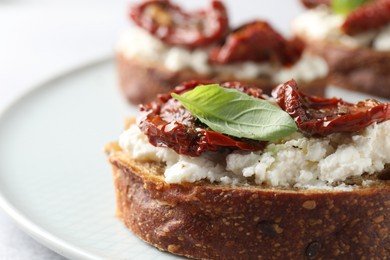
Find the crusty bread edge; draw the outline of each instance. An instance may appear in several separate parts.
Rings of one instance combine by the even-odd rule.
[[[130,158],[128,154],[122,152],[116,143],[107,147],[110,163],[112,163],[117,201],[117,215],[137,236],[161,250],[193,258],[206,259],[222,258],[227,259],[260,257],[274,259],[282,257],[295,258],[309,258],[313,257],[326,258],[344,257],[363,258],[382,258],[387,256],[390,246],[389,228],[390,222],[388,218],[390,211],[390,185],[386,182],[379,186],[357,189],[351,192],[337,192],[309,190],[289,190],[234,187],[225,187],[217,185],[200,183],[190,184],[167,184],[160,173],[165,168],[162,164],[139,162]]]

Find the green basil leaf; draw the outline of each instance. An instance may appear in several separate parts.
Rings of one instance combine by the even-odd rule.
[[[236,137],[242,138],[242,137],[256,140],[269,141],[278,139],[288,135],[296,131],[297,127],[293,119],[284,111],[279,107],[267,101],[250,96],[238,90],[223,88],[216,83],[211,85],[201,85],[192,90],[180,95],[173,93],[172,97],[180,101],[185,108],[189,110],[192,114],[214,131]]]
[[[370,1],[368,0],[332,0],[331,5],[333,12],[337,14],[345,15],[349,13],[362,5]]]

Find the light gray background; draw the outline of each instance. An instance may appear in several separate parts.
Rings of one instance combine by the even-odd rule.
[[[98,57],[112,55],[114,46],[119,33],[131,25],[126,16],[126,12],[128,4],[135,1],[116,0],[118,1],[100,0],[0,0],[0,111],[22,93],[39,83],[49,78],[86,61],[92,61]],[[250,0],[231,0],[225,1],[230,13],[231,24],[236,25],[244,21],[249,21],[256,17],[269,20],[277,28],[288,35],[289,30],[289,23],[293,17],[303,10],[297,0],[254,1]],[[18,228],[9,217],[0,208],[0,259],[64,259],[32,239]],[[181,1],[189,8],[208,4],[206,0]]]

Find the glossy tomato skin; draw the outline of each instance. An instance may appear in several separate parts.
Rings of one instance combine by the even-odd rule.
[[[331,0],[301,0],[301,3],[307,8],[314,8],[320,5],[325,5],[330,6],[331,4]]]
[[[377,0],[363,5],[349,14],[346,19],[342,26],[344,32],[350,35],[354,35],[365,32],[371,30],[377,29],[389,23],[390,23],[390,0]]]
[[[210,62],[216,64],[225,64],[244,61],[263,62],[268,62],[281,64],[285,66],[289,66],[295,63],[300,57],[303,51],[303,43],[297,39],[287,40],[266,22],[261,20],[257,20],[243,25],[229,34],[223,44],[212,49],[209,55]]]
[[[152,0],[143,2],[139,4],[131,6],[129,13],[130,18],[139,26],[163,41],[168,44],[183,46],[189,48],[195,48],[212,44],[220,40],[226,35],[229,30],[229,23],[226,9],[223,3],[217,0],[213,0],[207,9],[189,13],[167,0]]]
[[[289,114],[295,121],[300,131],[310,136],[325,136],[334,133],[347,133],[359,131],[374,123],[378,123],[390,119],[390,113],[389,104],[385,103],[381,103],[375,100],[367,100],[352,104],[336,98],[327,98],[308,96],[301,92],[298,88],[297,84],[293,79],[287,82],[278,86],[273,90],[272,95],[276,100],[280,107]]]

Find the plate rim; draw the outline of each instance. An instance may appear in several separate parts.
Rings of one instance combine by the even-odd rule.
[[[39,243],[59,254],[65,257],[75,259],[102,259],[102,258],[68,242],[52,234],[30,220],[21,213],[7,198],[1,189],[0,192],[0,207],[6,215],[8,215],[17,226]],[[83,70],[109,62],[113,62],[114,58],[110,55],[101,55],[103,56],[79,63],[78,65],[63,70],[43,80],[41,80],[27,88],[9,102],[2,108],[0,110],[0,123],[4,117],[25,98],[31,95],[54,82],[70,76]]]
[[[68,242],[61,238],[54,235],[29,219],[9,201],[1,189],[0,190],[0,209],[11,218],[14,223],[22,230],[36,241],[48,248],[61,255],[73,259],[103,259],[102,257],[87,251],[81,247]],[[84,70],[109,62],[114,62],[114,56],[105,54],[83,62],[81,62],[76,65],[60,71],[37,82],[30,85],[9,102],[0,108],[0,123],[7,114],[11,112],[13,108],[19,105],[23,100],[25,98],[44,88],[49,86],[55,82],[69,77]]]

